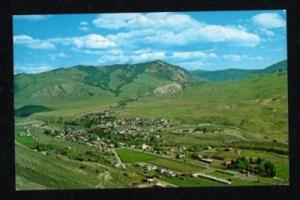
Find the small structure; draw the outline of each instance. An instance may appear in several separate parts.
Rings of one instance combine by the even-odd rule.
[[[205,178],[211,180],[226,184],[231,185],[231,181],[229,181],[225,179],[219,178],[209,175],[201,173],[195,173],[191,175],[195,178],[198,177],[200,177]]]
[[[207,158],[202,157],[204,156],[198,155],[198,159],[203,162],[210,164],[213,162],[213,159]]]
[[[167,185],[163,183],[159,182],[158,182],[153,186],[156,187],[166,187]]]
[[[227,161],[223,164],[227,167],[225,168],[231,169],[229,168],[233,168],[234,164],[234,160],[231,160]]]
[[[143,152],[144,151],[148,151],[152,149],[149,145],[143,144],[142,147]]]
[[[183,158],[187,157],[183,154],[177,154],[176,157],[176,158],[180,159],[178,158]]]
[[[232,151],[233,149],[233,147],[229,147],[224,150],[226,151]]]

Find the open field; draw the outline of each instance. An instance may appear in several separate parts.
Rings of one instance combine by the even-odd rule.
[[[157,165],[158,166],[163,167],[174,170],[180,172],[191,172],[198,171],[204,168],[202,168],[202,167],[180,161],[175,160],[166,158],[159,156],[147,153],[145,153],[138,151],[127,149],[118,149],[117,152],[123,162],[127,163],[144,162]]]

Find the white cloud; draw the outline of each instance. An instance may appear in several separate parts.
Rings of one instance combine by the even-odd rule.
[[[84,32],[90,31],[89,30],[89,28],[85,26],[81,26],[77,29]]]
[[[232,62],[238,62],[242,60],[260,61],[264,59],[263,57],[259,56],[250,56],[243,54],[245,55],[229,54],[225,54],[227,55],[223,55],[222,58],[226,60],[228,60]]]
[[[142,62],[156,60],[160,60],[158,59],[162,60],[165,59],[166,55],[165,56],[165,52],[160,51],[154,52],[146,52],[148,51],[144,52],[138,51],[136,52],[130,57],[133,62]]]
[[[249,58],[254,61],[259,60],[263,60],[264,58],[260,56],[256,56]]]
[[[120,29],[123,31],[116,34],[112,34],[107,37],[118,43],[126,45],[132,45],[140,43],[148,43],[160,45],[174,45],[178,46],[198,42],[226,42],[240,46],[256,46],[261,42],[261,38],[257,35],[249,32],[242,26],[228,26],[208,24],[198,21],[185,14],[167,13],[150,13],[148,14],[103,14],[98,16],[93,22],[94,25],[99,28],[112,29]]]
[[[79,25],[78,30],[83,31],[81,32],[86,32],[90,30],[88,26],[90,24],[86,21],[81,21],[80,23],[80,27]]]
[[[77,48],[99,49],[102,49],[114,47],[118,46],[116,44],[116,43],[105,37],[99,34],[90,34],[83,36],[70,37],[66,37],[50,38],[46,40],[48,41],[57,44],[68,46],[73,46]]]
[[[239,55],[233,54],[229,54],[221,56],[223,57],[223,59],[232,61],[233,62],[237,62],[241,60],[243,58]]]
[[[49,65],[42,63],[38,64],[30,64],[20,65],[16,65],[14,68],[14,74],[23,73],[34,74],[44,72],[51,70],[55,69],[54,68],[49,66]]]
[[[211,25],[205,25],[201,27],[198,29],[200,37],[208,41],[213,42],[232,42],[240,46],[257,46],[261,41],[260,37],[256,34],[247,32],[243,27],[237,26],[238,27],[231,26]]]
[[[22,20],[33,21],[37,21],[44,20],[52,16],[50,15],[16,15],[15,14],[14,19]]]
[[[55,44],[60,45],[70,46],[70,45],[75,47],[78,48],[101,49],[109,48],[118,46],[116,44],[116,43],[99,34],[90,34],[88,35],[75,37],[55,38],[50,38],[42,40],[38,39],[35,39],[30,36],[26,35],[20,35],[14,36],[14,44],[20,44],[32,49],[52,49],[56,47]]]
[[[260,27],[268,29],[271,29],[285,27],[286,25],[286,21],[277,13],[263,13],[256,15],[252,17],[252,19],[253,23]]]
[[[57,53],[59,54],[54,54],[50,55],[50,59],[52,60],[56,60],[60,58],[64,58],[67,57],[66,54],[62,53]]]
[[[135,18],[135,17],[140,16],[140,14],[128,13],[124,13],[120,14],[104,14],[98,15],[98,17],[91,22],[98,28],[115,29],[123,28],[127,26],[128,26],[127,20],[128,21]]]
[[[218,56],[214,53],[207,53],[200,51],[190,51],[188,52],[173,52],[171,58],[182,60],[187,60],[202,59],[215,58]]]
[[[82,21],[81,20],[80,25],[85,26],[89,24],[87,21]]]
[[[180,14],[163,12],[164,13],[150,13],[144,14],[136,13],[104,14],[98,15],[96,19],[94,19],[92,23],[98,28],[113,29],[122,29],[120,28],[135,29],[148,28],[150,27],[155,29],[171,27],[174,30],[183,29],[192,25],[196,25],[198,22],[189,16],[184,14]]]
[[[29,48],[32,49],[54,49],[55,47],[56,46],[52,43],[48,41],[43,40],[35,39],[27,35],[18,35],[13,37],[14,44],[17,44],[24,45]]]
[[[79,37],[73,37],[73,41],[74,45],[78,48],[90,48],[95,49],[100,48],[115,47],[116,45],[115,43],[109,40],[103,36],[98,34],[90,34],[85,36]]]
[[[100,64],[106,64],[104,65],[111,64],[121,64],[128,63],[130,59],[128,55],[125,55],[125,54],[122,50],[118,49],[111,49],[113,50],[103,51],[91,51],[87,53],[89,54],[93,52],[101,57],[96,61]]]
[[[264,28],[260,28],[262,29],[259,29],[259,31],[266,35],[270,37],[273,37],[275,35],[274,32]]]
[[[194,61],[181,62],[177,63],[177,65],[184,68],[188,70],[193,70],[202,69],[210,65],[209,63],[204,63],[198,60],[194,60]]]

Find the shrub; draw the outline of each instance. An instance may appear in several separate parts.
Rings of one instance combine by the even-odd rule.
[[[264,168],[266,176],[273,177],[276,175],[276,169],[273,163],[269,161],[267,161],[266,163],[265,161]]]
[[[249,166],[249,161],[244,157],[238,157],[235,161],[235,168],[242,170],[244,170],[248,169],[250,165]]]

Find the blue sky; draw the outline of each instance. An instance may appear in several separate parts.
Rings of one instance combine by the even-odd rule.
[[[259,69],[287,58],[286,35],[286,10],[262,10],[258,11],[230,11],[208,12],[179,12],[145,13],[99,14],[75,14],[53,15],[22,15],[14,16],[13,24],[14,28],[14,73],[37,73],[63,67],[68,67],[81,64],[99,66],[115,64],[146,62],[159,59],[182,67],[189,70],[217,70],[230,68],[251,69]]]

